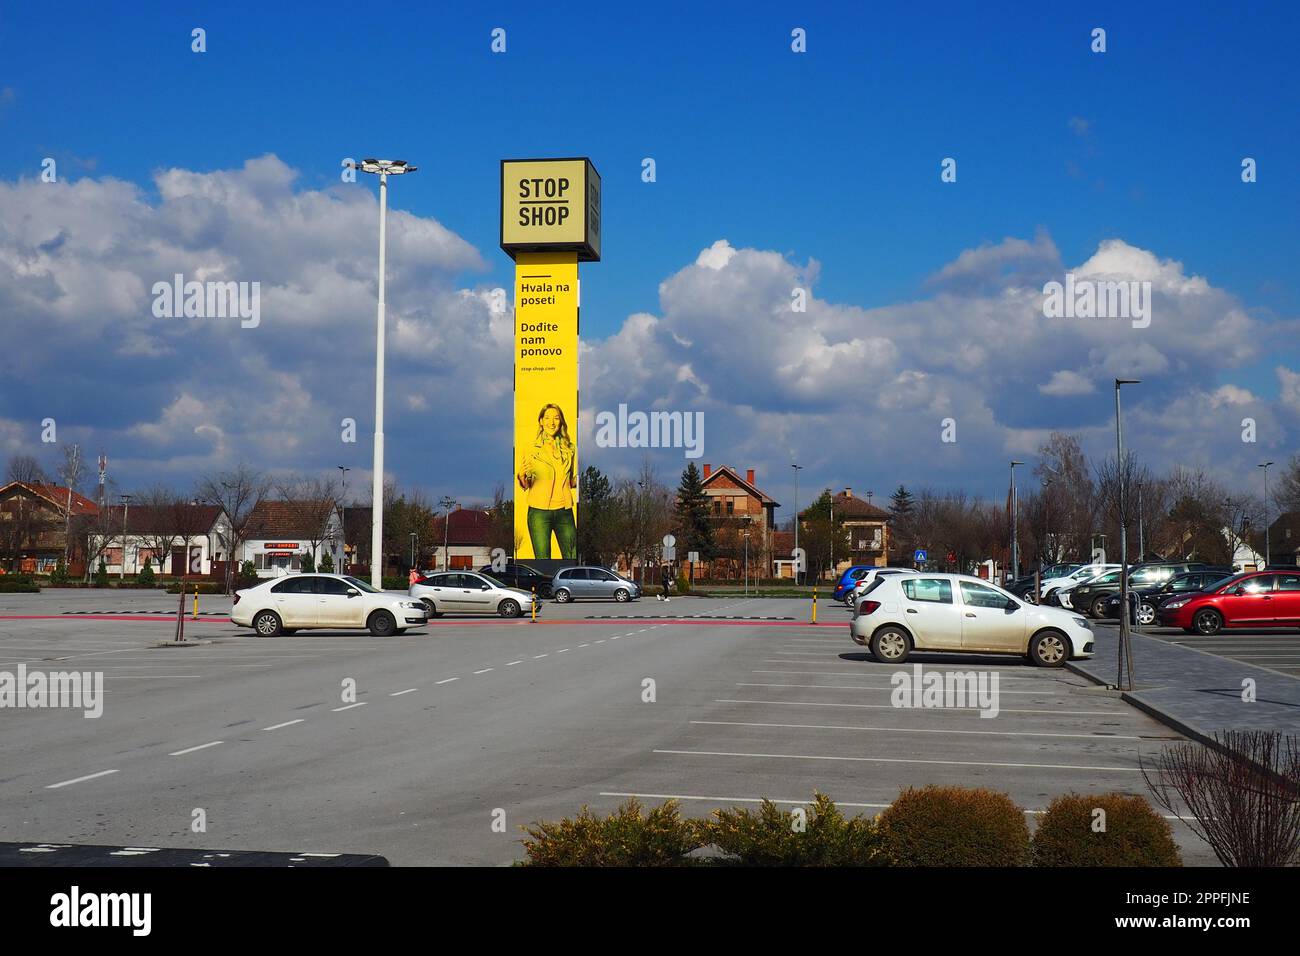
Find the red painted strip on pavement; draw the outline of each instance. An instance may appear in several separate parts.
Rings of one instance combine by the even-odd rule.
[[[174,614],[170,616],[161,614],[156,615],[71,614],[64,615],[0,615],[0,620],[59,620],[64,621],[87,620],[147,621],[174,624],[176,619]],[[187,624],[196,623],[232,623],[228,618],[201,618],[197,620],[187,616],[185,620]]]

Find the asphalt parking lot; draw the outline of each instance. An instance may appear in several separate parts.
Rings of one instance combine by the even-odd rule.
[[[309,632],[267,640],[229,624],[225,599],[201,597],[199,620],[186,628],[202,645],[184,648],[151,646],[172,636],[175,597],[83,591],[0,596],[0,668],[97,669],[105,675],[106,704],[99,720],[68,710],[0,711],[0,840],[384,854],[396,864],[507,864],[521,857],[518,824],[574,813],[584,803],[605,811],[633,794],[649,804],[674,796],[690,815],[768,797],[790,806],[824,791],[851,812],[877,812],[907,786],[933,783],[993,786],[1006,791],[1032,814],[1064,792],[1145,791],[1138,761],[1179,736],[1125,703],[1087,692],[1084,678],[999,658],[918,655],[923,668],[998,674],[1000,713],[988,720],[973,708],[903,709],[890,705],[892,668],[876,663],[847,637],[847,610],[824,607],[811,627],[804,601],[742,598],[546,605],[540,622],[443,618],[399,637],[377,639],[361,632]],[[1213,857],[1183,824],[1173,821],[1187,863],[1213,863]],[[207,830],[191,829],[200,810]]]
[[[1295,677],[1300,677],[1300,629],[1227,629],[1212,638],[1186,634],[1180,628],[1142,627],[1140,633],[1171,643],[1256,665]]]

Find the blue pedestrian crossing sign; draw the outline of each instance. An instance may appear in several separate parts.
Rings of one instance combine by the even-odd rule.
[[[920,564],[925,562],[927,559],[927,552],[921,548],[914,551],[914,563]]]

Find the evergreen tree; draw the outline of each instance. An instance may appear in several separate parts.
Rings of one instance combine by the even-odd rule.
[[[107,567],[104,558],[101,557],[96,570],[94,578],[94,586],[100,588],[109,587],[109,580]]]
[[[592,564],[606,565],[612,562],[618,551],[617,544],[613,539],[616,533],[614,529],[617,505],[612,485],[607,477],[595,466],[586,466],[579,478],[579,498],[577,540],[579,557],[582,561]]]
[[[320,561],[318,570],[322,573],[330,574],[334,573],[334,565],[331,553],[327,551],[324,552]]]
[[[137,583],[143,586],[151,586],[155,584],[155,574],[153,570],[151,558],[147,557],[143,567],[137,575]]]
[[[677,493],[674,511],[678,541],[677,548],[680,560],[692,551],[698,551],[702,562],[711,561],[716,555],[716,546],[707,497],[704,493],[702,477],[693,460],[684,469]]]
[[[314,573],[316,569],[314,559],[310,552],[303,555],[301,562],[301,571],[304,573]]]
[[[913,494],[901,483],[891,495],[891,503],[889,508],[892,518],[890,522],[890,538],[891,550],[895,556],[912,553],[914,543],[911,522],[915,506]]]

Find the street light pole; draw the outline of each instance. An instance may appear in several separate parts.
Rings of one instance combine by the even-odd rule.
[[[417,168],[403,161],[364,159],[359,165],[352,163],[350,167],[380,176],[379,200],[380,212],[379,235],[379,268],[378,291],[374,451],[373,470],[371,585],[377,590],[382,587],[382,555],[384,430],[385,315],[387,176],[415,172]]]
[[[346,475],[350,468],[340,465],[336,466],[341,472],[342,476],[339,500],[339,530],[342,547],[339,563],[339,573],[346,574],[346,552],[347,538],[345,525],[346,511]]]
[[[794,501],[794,552],[791,554],[795,561],[794,569],[795,585],[799,585],[798,550],[799,518],[798,503],[798,492],[799,472],[804,467],[798,464],[791,464],[794,471],[795,478]]]
[[[1025,463],[1017,460],[1012,460],[1010,464],[1011,484],[1011,503],[1012,507],[1011,520],[1011,580],[1015,582],[1019,577],[1018,523],[1018,502],[1015,484],[1015,467]]]
[[[1127,548],[1128,518],[1126,476],[1122,439],[1121,387],[1126,384],[1140,384],[1140,380],[1128,380],[1116,378],[1114,382],[1117,444],[1117,470],[1121,549],[1120,589],[1121,595],[1117,683],[1119,689],[1133,690],[1133,674],[1130,643],[1129,603]],[[1123,687],[1127,668],[1128,687]]]
[[[1268,486],[1268,469],[1274,462],[1270,461],[1258,465],[1264,472],[1264,515],[1265,537],[1265,550],[1263,564],[1263,569],[1267,569],[1270,561],[1270,534]]]
[[[123,512],[122,551],[120,573],[120,583],[124,583],[126,562],[127,546],[127,516],[129,509],[129,502],[133,496],[129,494],[124,494],[120,496],[123,503]]]
[[[449,496],[444,496],[440,502],[444,510],[444,571],[449,570],[449,526],[451,510],[457,503],[454,499]]]

